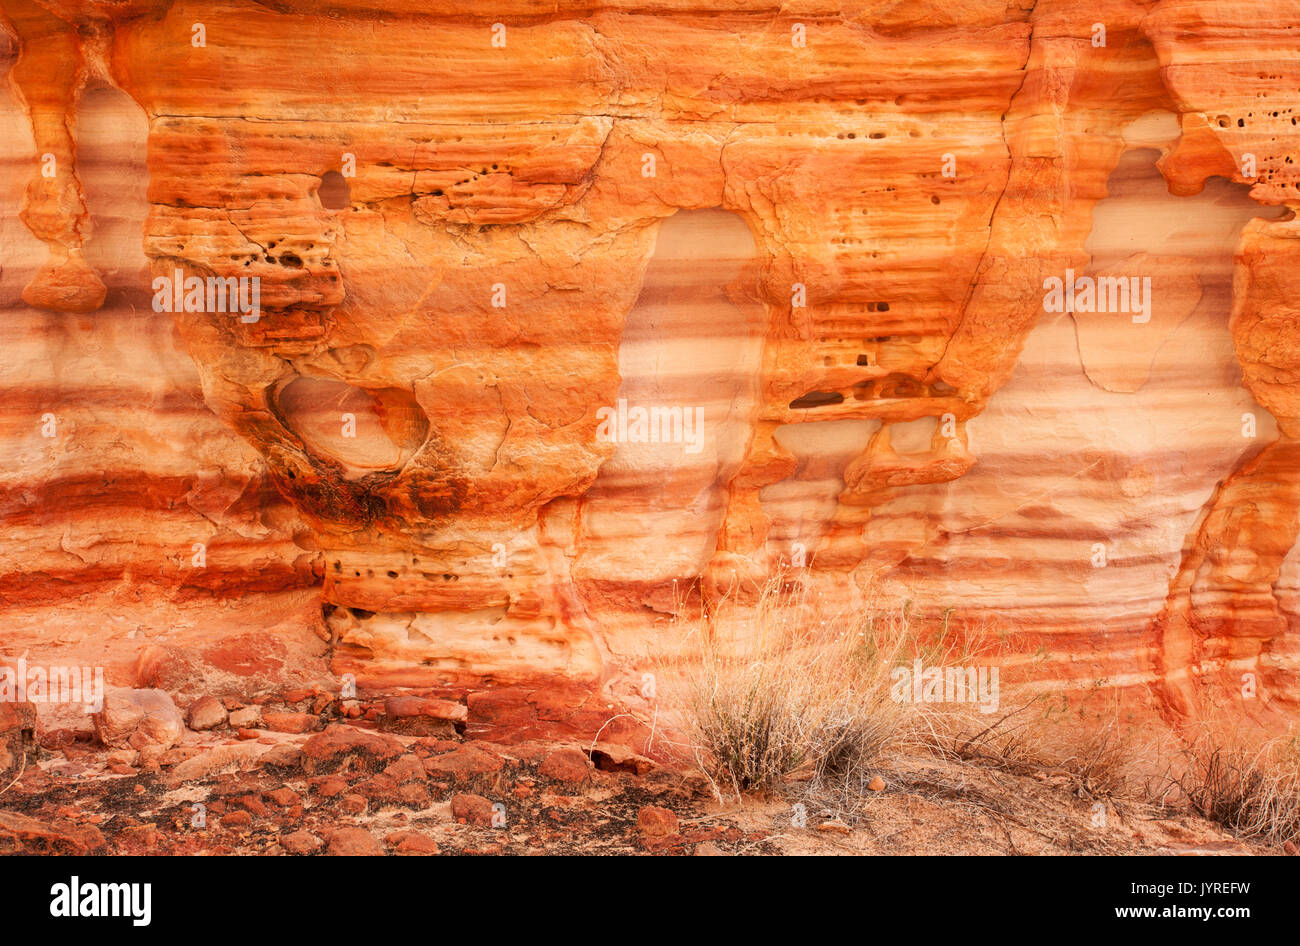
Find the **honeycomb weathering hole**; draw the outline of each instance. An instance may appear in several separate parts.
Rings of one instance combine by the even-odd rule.
[[[791,409],[799,410],[839,404],[844,401],[844,395],[838,392],[822,391],[813,391],[794,400],[789,405]]]
[[[312,454],[339,464],[351,475],[400,470],[425,441],[429,431],[428,421],[411,393],[398,388],[366,389],[331,379],[298,377],[280,389],[275,397],[277,411],[286,425]]]

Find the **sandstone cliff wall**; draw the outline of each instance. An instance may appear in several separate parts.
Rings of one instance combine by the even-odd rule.
[[[1297,674],[1300,351],[1294,343],[1300,2],[977,0],[958,2],[539,4],[216,2],[2,0],[8,42],[0,290],[3,324],[4,651],[80,648],[127,676],[175,665],[252,680],[352,671],[365,683],[421,685],[558,676],[603,684],[631,700],[640,659],[675,643],[678,602],[791,567],[850,608],[873,581],[895,582],[928,609],[1007,628],[1011,677],[1038,690],[1118,689],[1175,719],[1219,702],[1272,724],[1286,719],[1300,693]],[[152,277],[258,278],[261,317],[154,311]],[[1045,279],[1150,278],[1145,312],[1044,311]],[[619,405],[679,411],[677,443],[636,443],[600,425]],[[1257,678],[1255,699],[1241,700],[1242,674]]]

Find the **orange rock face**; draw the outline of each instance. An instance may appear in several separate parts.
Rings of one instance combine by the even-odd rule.
[[[362,685],[455,686],[565,678],[632,700],[646,653],[675,647],[677,605],[789,567],[850,608],[874,581],[896,582],[926,609],[999,622],[1015,646],[1006,672],[1030,689],[1116,688],[1174,719],[1223,703],[1267,723],[1285,719],[1300,698],[1300,390],[1297,124],[1300,0],[1257,5],[1207,0],[897,2],[761,4],[536,4],[247,2],[0,0],[9,45],[4,127],[3,254],[3,467],[5,652],[68,653],[107,663],[119,682],[155,686],[160,653],[194,677],[265,682],[351,673]]]

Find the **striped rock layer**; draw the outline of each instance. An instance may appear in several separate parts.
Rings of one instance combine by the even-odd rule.
[[[14,649],[79,648],[125,673],[146,644],[235,676],[307,673],[323,660],[366,681],[408,685],[560,675],[629,691],[641,658],[679,642],[678,607],[790,567],[849,609],[878,581],[895,582],[925,608],[1007,629],[1009,677],[1032,689],[1120,688],[1174,718],[1222,704],[1250,716],[1283,718],[1300,698],[1300,353],[1293,321],[1300,282],[1300,128],[1294,89],[1300,62],[1300,1],[1150,0],[872,0],[765,4],[386,1],[0,0],[8,43],[0,293],[3,321],[3,604]],[[157,311],[154,278],[258,279],[259,317],[212,311]],[[1045,307],[1046,285],[1069,274],[1104,286],[1136,289],[1125,312]]]

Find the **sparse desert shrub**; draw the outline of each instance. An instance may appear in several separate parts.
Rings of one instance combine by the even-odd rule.
[[[1065,775],[1071,779],[1078,794],[1089,797],[1126,795],[1136,790],[1141,779],[1150,772],[1157,749],[1144,735],[1140,719],[1123,712],[1117,695],[1104,695],[1099,685],[1070,702],[1066,697],[1034,697],[989,719],[951,712],[938,720],[929,733],[929,746],[945,758],[988,765],[1019,774]]]
[[[927,708],[891,698],[891,671],[921,656],[928,666],[946,666],[969,650],[948,628],[946,617],[936,634],[922,635],[908,603],[873,593],[863,608],[829,611],[807,585],[778,575],[760,590],[755,604],[725,601],[711,609],[663,677],[674,681],[669,698],[676,704],[699,763],[711,777],[718,793],[770,792],[785,778],[799,774],[816,784],[859,785],[869,780],[868,768],[886,747],[913,732]]]
[[[1273,740],[1253,749],[1237,743],[1219,741],[1203,735],[1185,750],[1186,771],[1171,781],[1200,815],[1229,829],[1239,838],[1264,840],[1274,844],[1300,843],[1300,749],[1295,736]]]

